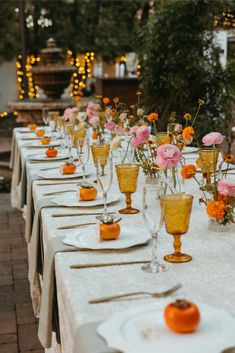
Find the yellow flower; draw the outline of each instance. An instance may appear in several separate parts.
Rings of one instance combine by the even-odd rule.
[[[136,94],[137,96],[141,96],[143,94],[139,91],[137,91]]]
[[[187,121],[192,119],[192,115],[190,113],[186,113],[185,115],[184,113],[184,119],[187,120]]]
[[[198,103],[200,107],[201,106],[205,104],[205,101],[201,99],[198,99]]]
[[[119,98],[117,97],[116,96],[113,100],[113,101],[116,105],[119,101]]]

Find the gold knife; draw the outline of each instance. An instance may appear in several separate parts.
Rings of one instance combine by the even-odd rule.
[[[98,223],[96,222],[88,222],[90,223],[86,223],[71,225],[65,226],[61,226],[57,228],[59,230],[72,229],[80,227],[84,227],[90,225],[95,225]]]
[[[75,269],[81,269],[92,268],[101,267],[116,266],[131,265],[140,264],[149,263],[149,260],[141,260],[139,261],[129,261],[121,262],[103,263],[85,264],[75,264],[70,266],[70,268]]]

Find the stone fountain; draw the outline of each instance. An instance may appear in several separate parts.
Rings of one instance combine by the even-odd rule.
[[[41,50],[40,54],[41,60],[39,65],[31,69],[34,82],[40,87],[47,98],[43,99],[37,98],[7,103],[10,108],[18,113],[17,122],[21,122],[26,124],[30,122],[40,122],[42,119],[42,108],[47,107],[51,110],[60,111],[61,114],[66,108],[74,105],[72,98],[61,99],[60,98],[69,84],[72,74],[76,69],[72,66],[64,64],[62,58],[62,50],[56,47],[56,42],[52,38],[47,41],[47,47]]]

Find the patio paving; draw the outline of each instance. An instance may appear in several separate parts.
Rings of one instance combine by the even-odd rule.
[[[27,275],[27,250],[24,238],[24,221],[21,212],[12,209],[10,205],[10,198],[9,194],[0,194],[0,353],[43,353],[44,351],[37,337],[37,329],[38,323],[33,314],[28,282]]]

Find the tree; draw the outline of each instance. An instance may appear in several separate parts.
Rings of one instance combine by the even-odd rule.
[[[19,28],[18,15],[15,10],[17,7],[17,1],[12,1],[2,0],[0,3],[0,39],[1,37],[0,44],[0,55],[7,60],[11,60],[19,50]]]
[[[93,51],[97,54],[101,54],[107,60],[115,58],[116,56],[135,49],[136,27],[137,20],[136,16],[137,10],[147,2],[147,0],[133,0],[129,1],[123,0],[75,0],[71,1],[61,0],[25,0],[26,34],[26,42],[29,54],[38,54],[40,50],[45,47],[46,41],[49,37],[54,37],[58,46],[64,50],[71,49],[76,52],[80,52]],[[1,37],[0,49],[2,48],[1,54],[6,57],[6,53],[17,55],[19,50],[18,25],[19,20],[17,11],[18,1],[4,1],[0,1]]]
[[[180,118],[187,112],[193,112],[196,107],[198,98],[205,99],[206,103],[197,123],[199,136],[213,129],[225,131],[231,114],[231,104],[234,99],[235,76],[233,66],[223,68],[219,61],[220,49],[215,46],[213,39],[213,17],[221,11],[227,9],[228,5],[235,4],[222,1],[198,0],[173,0],[169,1],[165,0],[156,9],[155,13],[149,20],[145,29],[139,36],[142,44],[141,61],[143,69],[142,76],[142,87],[145,97],[146,108],[150,111],[157,111],[160,117],[159,121],[160,129],[165,129],[170,112],[175,111]]]

